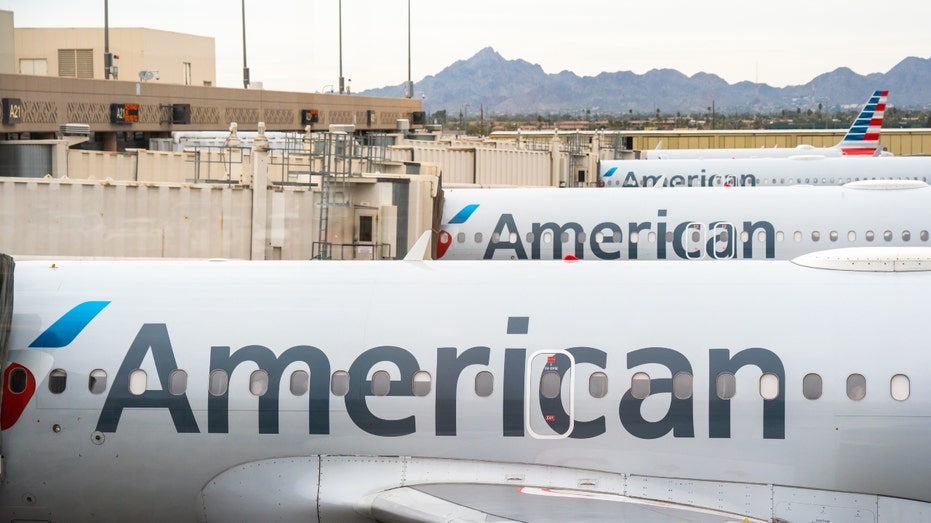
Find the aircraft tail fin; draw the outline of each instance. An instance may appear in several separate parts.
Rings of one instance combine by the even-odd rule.
[[[885,110],[888,90],[876,90],[862,109],[841,142],[835,146],[840,148],[843,155],[873,155],[879,148],[879,138]]]

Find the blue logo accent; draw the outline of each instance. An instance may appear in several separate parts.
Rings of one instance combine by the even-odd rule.
[[[85,327],[108,305],[111,301],[88,301],[80,304],[71,309],[37,337],[28,347],[32,348],[60,348],[70,344]]]
[[[465,222],[474,212],[479,206],[479,204],[469,204],[459,211],[448,223],[451,224],[460,224]]]
[[[617,168],[618,167],[612,167],[606,171],[603,175],[603,177],[610,177],[616,172]]]

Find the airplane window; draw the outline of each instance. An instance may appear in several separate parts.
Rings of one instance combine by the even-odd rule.
[[[721,399],[730,399],[734,397],[736,393],[736,378],[733,373],[725,372],[718,375],[716,379],[716,390],[717,396]]]
[[[545,231],[542,237],[543,243],[548,244],[552,243],[552,238],[553,236],[551,231]]]
[[[534,240],[534,235],[532,232],[528,232],[526,235],[526,239],[527,243],[532,243]]]
[[[639,237],[639,233],[637,232],[631,232],[630,235],[629,242],[632,243],[638,243]]]
[[[348,372],[340,370],[333,373],[331,379],[331,392],[336,396],[344,396],[348,393],[350,384]]]
[[[21,394],[26,390],[28,382],[26,370],[21,367],[17,367],[10,372],[7,386],[10,393],[17,394]]]
[[[651,232],[648,233],[648,242],[651,243],[655,243],[656,241],[656,233],[651,231]]]
[[[584,231],[580,232],[576,235],[576,239],[578,243],[585,243],[586,237],[586,235]]]
[[[794,241],[796,242],[800,242],[802,239],[802,233],[799,231],[795,231],[793,235]]]
[[[90,372],[88,385],[89,391],[93,394],[101,394],[106,390],[107,382],[107,372],[101,369],[95,369]]]
[[[509,243],[516,243],[518,238],[517,233],[512,232],[512,233],[509,234]]]
[[[412,390],[414,395],[421,397],[425,396],[430,393],[431,388],[432,378],[429,372],[421,370],[415,373],[413,376]]]
[[[145,392],[147,383],[147,375],[145,371],[141,369],[135,369],[129,373],[129,390],[130,394],[138,396]]]
[[[476,232],[474,235],[474,239],[475,243],[481,243],[483,237],[481,232]]]
[[[605,397],[608,391],[608,380],[607,375],[603,372],[595,372],[591,374],[589,381],[589,392],[592,397],[597,398],[601,398]]]
[[[569,240],[569,233],[566,231],[565,231],[561,233],[560,237],[560,241],[563,243],[567,243]]]
[[[691,241],[694,242],[699,242],[701,239],[701,235],[699,231],[697,230],[693,230],[691,234]]]
[[[906,242],[910,241],[910,231],[906,230],[903,230],[902,233],[902,240]]]
[[[210,374],[208,388],[210,394],[214,396],[221,396],[226,394],[228,389],[229,376],[223,369],[215,369]]]
[[[850,374],[847,379],[847,394],[850,399],[858,401],[866,397],[866,384],[865,377],[860,374]]]
[[[856,232],[851,230],[852,231],[848,231],[848,233],[847,237],[849,242],[855,242],[856,240]]]
[[[929,233],[927,230],[923,230],[919,232],[920,240],[923,242],[927,242],[929,239]]]
[[[175,369],[169,373],[168,380],[168,389],[169,393],[176,396],[184,394],[186,390],[188,378],[188,375],[186,371],[179,369]]]
[[[500,236],[498,232],[493,232],[491,238],[490,243],[498,243],[500,240]]]
[[[892,240],[893,239],[893,235],[892,231],[886,230],[883,235],[883,239],[888,242]]]
[[[749,233],[746,231],[742,231],[740,234],[740,241],[744,243],[748,242],[749,240]]]
[[[253,371],[250,376],[249,387],[250,393],[256,396],[262,396],[268,391],[269,381],[267,371],[261,370]]]
[[[665,241],[668,243],[672,243],[673,241],[673,232],[669,231],[667,231],[665,237],[666,235]]]
[[[457,235],[457,242],[460,243],[464,243],[466,240],[466,236],[464,232],[459,232]]]
[[[908,399],[910,392],[910,381],[908,377],[902,374],[897,374],[892,377],[890,384],[890,393],[894,400],[901,401]]]
[[[387,396],[390,390],[390,376],[388,372],[384,370],[379,370],[372,375],[371,382],[371,391],[374,396]]]
[[[543,397],[549,399],[553,399],[559,396],[561,385],[561,378],[558,372],[551,370],[542,373],[540,383],[540,392]]]
[[[874,232],[870,230],[867,230],[865,234],[865,239],[870,242],[872,242],[874,239]]]
[[[303,396],[309,389],[309,374],[303,370],[296,370],[291,374],[289,387],[292,394],[296,396]]]
[[[833,231],[830,231],[829,236],[830,241],[835,242],[838,240],[838,233],[839,232],[831,230]]]
[[[54,369],[49,375],[49,381],[48,386],[51,393],[56,394],[63,393],[66,387],[67,373],[62,369]]]
[[[811,236],[812,241],[816,242],[820,240],[820,232],[818,231],[812,231]]]
[[[779,380],[778,376],[772,373],[764,373],[760,379],[760,395],[765,400],[772,400],[778,397],[779,393]]]
[[[480,371],[475,378],[475,386],[476,394],[481,397],[487,397],[491,395],[493,391],[493,375],[488,371]]]
[[[596,243],[600,243],[599,244],[604,242],[604,234],[601,232],[596,232],[594,238]]]
[[[678,399],[687,399],[692,396],[693,378],[691,374],[687,372],[679,372],[674,375],[673,380],[673,394]]]
[[[783,231],[777,231],[776,234],[776,241],[781,243],[782,242],[784,241],[784,235]]]
[[[633,375],[631,379],[631,393],[634,398],[640,399],[644,399],[650,395],[650,386],[651,384],[649,375],[647,373],[639,372]]]
[[[813,400],[820,398],[822,394],[822,379],[820,375],[811,373],[804,376],[802,385],[803,387],[803,395],[806,399]]]

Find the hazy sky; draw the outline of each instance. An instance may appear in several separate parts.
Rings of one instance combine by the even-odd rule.
[[[907,56],[931,57],[931,3],[926,0],[785,0],[764,2],[748,0],[658,0],[654,2],[614,0],[343,0],[339,24],[340,0],[245,0],[247,55],[252,81],[262,81],[265,89],[310,92],[320,91],[338,83],[340,58],[339,29],[342,25],[342,67],[353,92],[403,83],[408,75],[408,4],[411,23],[411,76],[414,82],[490,46],[507,59],[521,59],[541,65],[547,74],[568,70],[587,77],[603,72],[630,71],[640,74],[655,68],[675,68],[688,75],[700,72],[716,73],[730,83],[748,80],[779,87],[806,83],[817,75],[846,65],[859,74],[885,72]],[[109,0],[110,27],[140,27],[214,37],[216,44],[218,86],[242,87],[242,0]],[[15,27],[104,27],[104,0],[0,0],[0,9],[13,11]]]

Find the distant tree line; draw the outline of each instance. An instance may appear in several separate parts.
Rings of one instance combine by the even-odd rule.
[[[507,115],[486,113],[482,119],[471,113],[464,115],[460,112],[435,111],[428,116],[428,122],[443,125],[446,129],[473,135],[486,135],[493,131],[539,130],[555,128],[589,130],[604,129],[609,130],[692,129],[703,130],[718,129],[722,130],[743,129],[848,129],[860,110],[823,111],[820,103],[817,108],[804,109],[800,108],[780,110],[776,113],[713,111],[711,107],[700,113],[665,113],[659,108],[647,113],[630,111],[626,114],[600,114],[596,111],[586,110],[574,113],[544,114],[539,113]],[[909,110],[892,107],[887,110],[884,119],[883,128],[931,128],[931,110]]]

